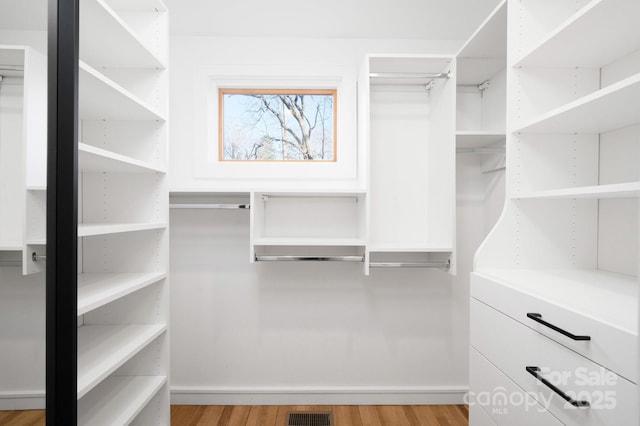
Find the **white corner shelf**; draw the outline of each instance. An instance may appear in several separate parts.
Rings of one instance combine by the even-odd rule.
[[[99,148],[83,143],[78,143],[79,156],[78,163],[80,171],[104,172],[127,173],[165,173],[164,169],[142,161]]]
[[[560,25],[535,46],[530,49],[514,62],[514,67],[530,67],[537,66],[600,68],[640,48],[640,26],[637,22],[637,18],[640,14],[640,3],[636,0],[594,0]]]
[[[456,55],[459,58],[505,58],[505,54],[507,46],[506,33],[507,35],[507,0],[502,0],[469,38]]]
[[[332,246],[336,247],[365,246],[365,240],[360,238],[346,238],[314,237],[264,237],[260,238],[256,238],[252,241],[255,246]]]
[[[131,232],[161,229],[167,228],[165,223],[114,223],[110,224],[78,224],[78,237],[84,237]]]
[[[167,382],[166,376],[112,376],[104,380],[102,384],[86,395],[78,403],[79,407],[78,424],[97,426],[126,425],[130,424],[156,394]]]
[[[532,120],[514,131],[514,133],[601,133],[631,125],[640,122],[640,72],[630,77],[546,113]]]
[[[165,121],[165,117],[149,105],[84,62],[80,61],[79,89],[79,115],[81,120],[148,120]]]
[[[456,131],[456,148],[478,148],[489,147],[501,142],[504,143],[506,139],[506,133],[503,131]]]
[[[503,0],[498,5],[461,48],[457,54],[457,66],[456,85],[478,85],[485,81],[489,80],[506,67],[507,1]]]
[[[114,2],[106,2],[102,0],[85,0],[80,9],[81,32],[80,37],[80,56],[87,62],[97,67],[118,68],[153,68],[164,69],[166,65],[152,49],[148,47],[108,3],[114,4]]]
[[[166,331],[166,325],[88,325],[78,328],[78,365],[77,398],[81,398],[118,368],[140,351],[160,335]]]
[[[599,319],[612,325],[617,328],[625,330],[634,334],[638,334],[638,284],[637,277],[595,269],[488,269],[477,273],[491,279],[539,298],[580,313]]]
[[[566,188],[551,190],[534,191],[520,194],[513,194],[512,198],[519,199],[593,199],[620,198],[636,198],[640,197],[640,182],[623,183],[603,185]]]
[[[147,273],[83,273],[78,276],[78,316],[82,315],[92,310],[146,287],[154,284],[167,276],[166,272],[151,272]]]

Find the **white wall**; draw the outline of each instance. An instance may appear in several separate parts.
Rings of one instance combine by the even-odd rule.
[[[458,158],[458,274],[455,278],[439,270],[373,270],[371,276],[365,278],[360,265],[336,263],[249,263],[249,214],[245,211],[207,210],[172,210],[171,215],[171,382],[173,403],[371,403],[460,402],[468,383],[468,279],[474,252],[503,205],[499,190],[481,174],[482,159],[476,155]],[[451,53],[460,43],[448,41],[299,40],[174,37],[171,46],[171,128],[170,169],[171,188],[195,190],[250,190],[264,183],[250,180],[196,179],[193,173],[198,121],[196,72],[199,68],[223,64],[285,64],[293,62],[288,52],[294,51],[297,63],[319,63],[352,69],[353,79],[364,53]],[[485,197],[489,197],[497,207],[486,209]],[[274,50],[274,46],[287,46],[284,53]],[[329,186],[333,183],[319,181],[317,185]]]
[[[171,218],[171,382],[174,403],[400,403],[459,402],[468,382],[468,280],[474,251],[496,219],[501,208],[487,208],[486,198],[498,206],[502,206],[503,184],[502,173],[482,176],[480,156],[466,155],[458,157],[457,185],[458,189],[458,274],[455,278],[436,270],[373,270],[371,276],[365,278],[359,264],[325,263],[248,263],[249,216],[247,211],[172,209]]]
[[[280,73],[289,74],[297,78],[312,77],[336,77],[340,79],[340,84],[351,96],[344,100],[346,108],[338,108],[338,144],[356,147],[355,87],[358,67],[367,53],[452,53],[461,43],[456,41],[442,41],[333,39],[225,38],[201,37],[173,37],[171,41],[170,84],[171,107],[170,114],[171,131],[170,154],[170,188],[184,190],[253,190],[258,184],[271,190],[284,187],[306,189],[313,187],[325,189],[340,188],[356,189],[365,187],[362,181],[366,158],[360,155],[360,163],[351,165],[357,166],[357,176],[348,176],[344,173],[336,173],[328,179],[294,179],[269,181],[243,178],[230,180],[223,177],[214,178],[206,175],[215,175],[217,165],[208,165],[205,161],[207,148],[216,143],[215,137],[207,140],[207,119],[215,120],[215,115],[206,111],[207,104],[206,99],[215,98],[216,94],[211,87],[203,83],[203,75],[217,75],[216,81],[229,81],[229,75],[245,79],[238,82],[250,85],[264,76],[272,76]],[[364,147],[357,147],[358,155],[364,152]],[[334,167],[326,164],[318,167]],[[253,170],[245,175],[256,174]],[[339,103],[342,95],[338,93]],[[312,174],[305,172],[305,177]]]

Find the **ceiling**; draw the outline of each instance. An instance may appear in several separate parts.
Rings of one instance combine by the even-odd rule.
[[[315,3],[308,0],[163,0],[170,11],[170,30],[172,35],[192,35],[254,37],[343,38],[370,38],[460,40],[467,39],[475,29],[497,4],[500,0],[322,0]],[[0,0],[0,28],[41,30],[46,28],[47,0]]]
[[[316,2],[303,0],[164,0],[171,13],[171,33],[177,35],[237,36],[320,38],[375,38],[459,40],[467,39],[476,28],[497,4],[500,0],[320,0]]]

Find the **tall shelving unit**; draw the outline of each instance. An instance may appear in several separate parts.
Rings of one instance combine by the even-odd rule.
[[[455,92],[456,83],[455,62],[454,57],[421,55],[409,56],[367,55],[359,79],[359,117],[360,135],[365,138],[369,156],[366,219],[367,238],[365,257],[365,273],[369,273],[370,267],[392,265],[416,266],[452,262],[448,271],[455,273]]]
[[[0,260],[21,262],[23,275],[42,272],[43,262],[33,261],[33,254],[45,255],[45,217],[46,159],[46,57],[29,46],[0,45],[0,95],[0,253]]]
[[[80,5],[79,124],[78,164],[78,265],[78,424],[169,424],[168,355],[168,194],[166,174],[167,148],[168,80],[167,76],[168,12],[161,0],[122,1],[118,0],[82,0]]]
[[[508,2],[507,131],[507,202],[501,219],[477,253],[475,261],[475,298],[582,355],[581,361],[590,360],[616,373],[617,406],[615,410],[605,410],[590,396],[592,407],[579,410],[564,407],[554,400],[544,408],[562,424],[614,424],[618,422],[637,423],[637,398],[629,395],[636,391],[638,340],[638,280],[640,167],[640,110],[637,105],[640,70],[640,31],[634,18],[640,14],[640,4],[634,0],[522,1]],[[590,343],[574,343],[536,324],[499,301],[498,294],[501,298],[515,305],[515,298],[524,293],[522,307],[543,299],[548,316],[566,327],[591,334]],[[495,365],[526,391],[536,381],[522,369],[512,370],[496,361]],[[625,347],[624,353],[610,354],[608,348]],[[474,341],[480,346],[484,345],[481,335]],[[498,425],[503,420],[489,412]],[[575,389],[571,382],[563,386]]]
[[[487,231],[493,227],[504,202],[506,121],[507,0],[502,0],[461,48],[457,55],[456,130],[456,148],[458,156],[474,156],[475,160],[466,157],[465,161],[477,161],[480,167],[478,177],[484,184],[484,224]]]
[[[502,0],[458,52],[457,57],[456,130],[456,146],[459,153],[473,153],[493,155],[487,162],[493,162],[494,169],[500,161],[504,162],[504,150],[506,135],[506,63],[507,45],[506,41],[507,25],[507,7],[506,0]]]

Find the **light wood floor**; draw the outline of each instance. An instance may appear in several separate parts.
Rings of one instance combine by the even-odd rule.
[[[176,426],[285,426],[286,416],[289,411],[331,411],[334,415],[334,426],[468,426],[468,407],[463,405],[428,405],[396,406],[214,406],[176,405],[171,407],[171,425]],[[29,411],[0,411],[0,426],[45,426],[45,414],[43,410],[31,410]]]

